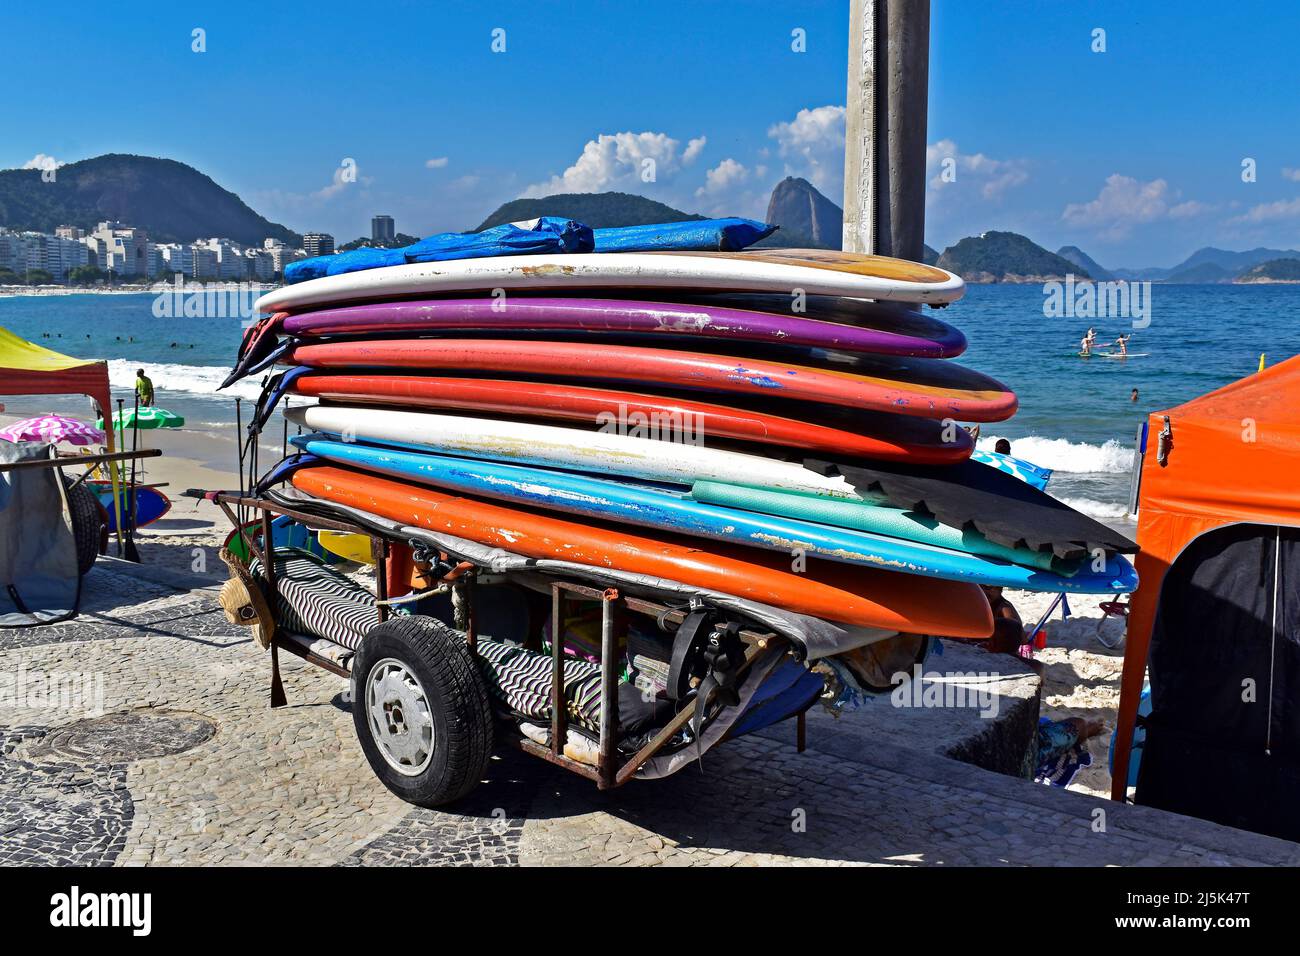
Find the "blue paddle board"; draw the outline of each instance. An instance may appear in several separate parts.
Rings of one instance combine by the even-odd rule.
[[[327,460],[371,472],[430,485],[460,493],[608,521],[620,522],[763,548],[929,577],[1028,590],[1110,594],[1132,590],[1136,579],[1124,558],[1116,558],[1101,575],[1084,570],[1068,578],[1050,572],[985,557],[873,534],[715,506],[690,499],[685,494],[572,473],[389,449],[309,435],[291,438],[294,445]]]
[[[165,494],[154,488],[140,487],[135,490],[136,514],[135,528],[144,527],[160,519],[170,511],[172,504]],[[113,533],[118,529],[111,487],[95,485],[91,490],[96,494],[108,515],[108,530]],[[130,502],[129,489],[123,488],[119,491],[123,520],[125,525]]]

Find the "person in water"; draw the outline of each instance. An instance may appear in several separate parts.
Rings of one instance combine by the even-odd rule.
[[[994,452],[1003,455],[1011,455],[1011,444],[1009,440],[1004,438],[1000,438],[995,442]]]
[[[1137,388],[1133,388],[1131,394],[1131,402],[1136,403],[1139,398],[1139,391]]]
[[[143,369],[138,369],[135,389],[139,405],[143,407],[153,406],[154,402],[154,387],[152,382]]]
[[[1080,354],[1086,356],[1091,354],[1092,348],[1095,343],[1097,334],[1095,327],[1090,327],[1082,340],[1080,344]]]

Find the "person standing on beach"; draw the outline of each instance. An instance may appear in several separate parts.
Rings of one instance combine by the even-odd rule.
[[[154,387],[152,382],[143,369],[138,369],[135,385],[135,389],[138,402],[141,407],[151,407],[154,403]]]

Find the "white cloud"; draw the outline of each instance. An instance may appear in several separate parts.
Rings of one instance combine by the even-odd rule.
[[[425,167],[431,169],[439,169],[444,168],[448,165],[449,159],[444,156],[426,160]]]
[[[1288,200],[1279,200],[1254,206],[1245,213],[1229,221],[1236,223],[1263,223],[1300,218],[1300,198]]]
[[[682,157],[682,161],[684,165],[690,165],[696,160],[707,143],[707,138],[702,136],[689,140]]]
[[[929,189],[927,199],[935,201],[945,190],[962,189],[973,182],[980,197],[986,200],[998,200],[1009,190],[1021,185],[1029,180],[1028,163],[1022,159],[998,160],[981,153],[968,154],[961,152],[957,143],[949,138],[927,146],[926,163]]]
[[[42,153],[38,153],[31,159],[24,163],[21,169],[27,170],[31,169],[46,170],[55,169],[67,164],[65,162],[59,161],[52,156]]]
[[[800,110],[792,121],[779,122],[769,127],[768,136],[777,141],[779,154],[785,162],[785,175],[806,177],[819,191],[831,196],[839,195],[843,187],[843,169],[845,138],[845,106],[826,105],[817,108]]]
[[[1300,182],[1300,168],[1284,167],[1282,170],[1282,177],[1293,182]]]
[[[706,172],[704,185],[696,190],[696,196],[702,198],[722,194],[747,181],[750,175],[749,170],[742,164],[732,158],[728,158]]]
[[[346,160],[333,171],[331,184],[311,194],[313,198],[322,201],[331,200],[359,182],[363,185],[370,185],[373,179],[360,176],[358,168],[354,160]]]
[[[1194,200],[1176,202],[1178,195],[1163,178],[1145,182],[1116,173],[1107,178],[1096,199],[1086,203],[1068,204],[1063,211],[1061,219],[1074,226],[1096,228],[1101,236],[1112,239],[1121,239],[1129,235],[1133,227],[1166,219],[1181,220],[1204,214],[1212,210],[1214,206]]]
[[[706,141],[703,136],[690,140],[683,151],[679,141],[665,133],[647,131],[638,133],[626,131],[613,134],[602,134],[586,143],[579,158],[561,174],[552,176],[549,180],[531,185],[522,193],[526,197],[538,197],[559,193],[585,193],[617,189],[641,192],[649,190],[656,183],[666,183],[697,158]]]

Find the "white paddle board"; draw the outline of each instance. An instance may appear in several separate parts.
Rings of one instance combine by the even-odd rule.
[[[293,312],[342,303],[474,291],[488,293],[498,289],[682,289],[842,296],[940,304],[954,301],[964,293],[963,279],[945,270],[899,259],[833,251],[796,249],[740,252],[679,252],[517,255],[407,264],[323,277],[281,288],[261,297],[254,306],[262,313]]]
[[[287,420],[311,430],[341,437],[343,441],[362,441],[465,457],[613,475],[688,486],[702,480],[740,484],[864,501],[843,477],[824,477],[796,463],[688,443],[634,437],[620,434],[500,420],[344,406],[300,406],[284,410]]]

